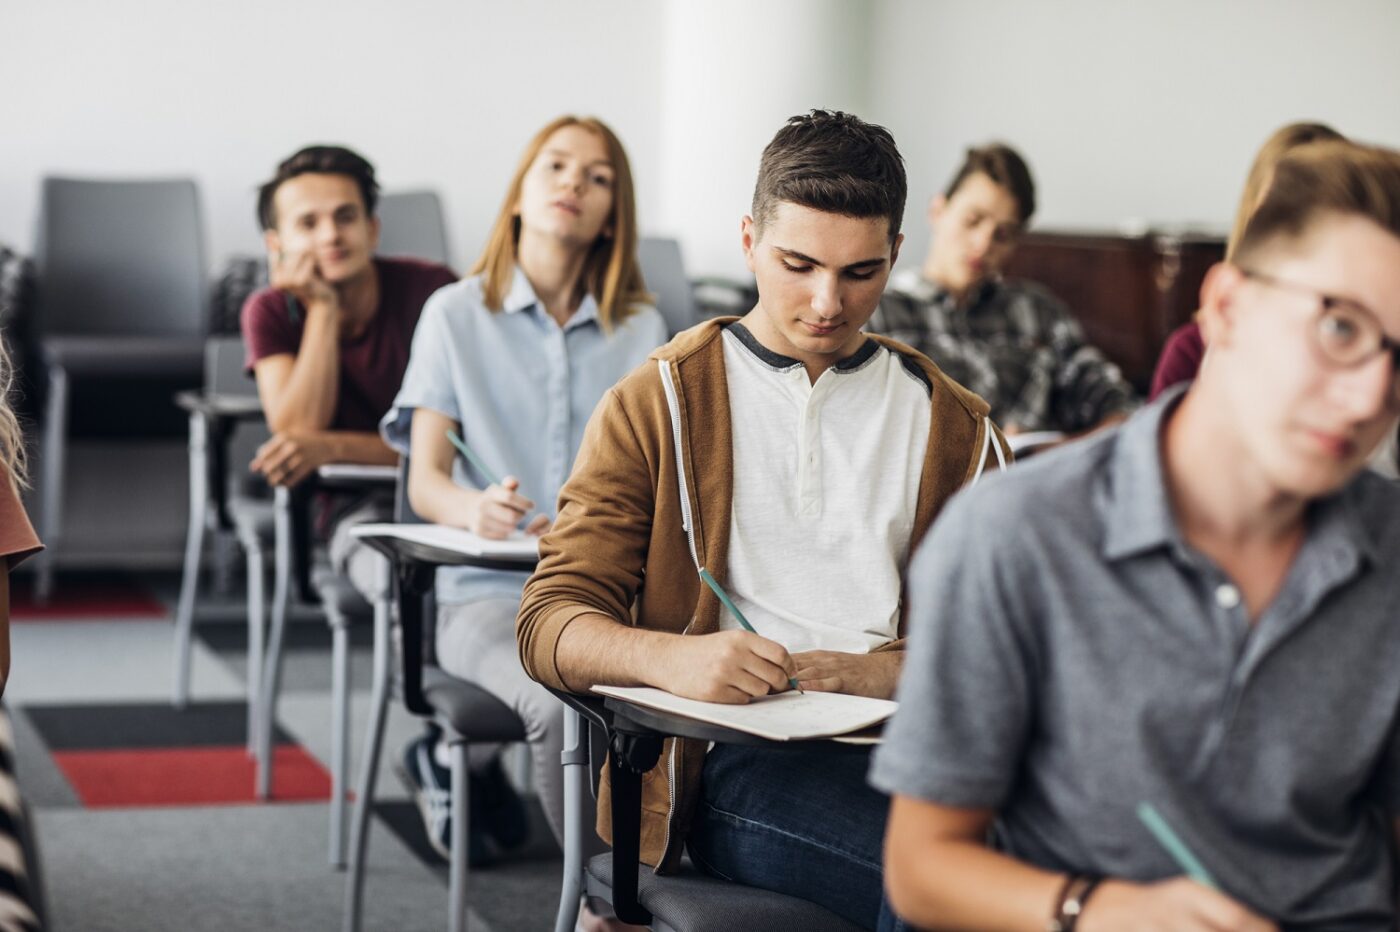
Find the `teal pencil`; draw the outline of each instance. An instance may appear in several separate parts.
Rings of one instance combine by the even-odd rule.
[[[758,634],[754,628],[709,572],[702,567],[699,571],[700,577],[733,615],[744,629],[751,633]],[[805,694],[794,677],[789,677],[788,681],[791,687],[799,693]]]
[[[503,482],[486,465],[482,459],[452,430],[448,429],[445,435],[453,445],[477,470],[487,482],[488,484],[500,486]]]
[[[1171,856],[1186,875],[1200,883],[1213,889],[1219,890],[1219,886],[1204,866],[1185,843],[1173,830],[1151,803],[1141,802],[1137,809],[1138,818],[1148,829],[1159,843]]]

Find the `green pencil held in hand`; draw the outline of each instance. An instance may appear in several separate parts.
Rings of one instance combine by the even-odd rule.
[[[453,445],[477,470],[489,485],[502,486],[502,480],[493,473],[476,453],[468,447],[465,442],[450,428],[445,434]]]
[[[699,576],[721,601],[746,631],[756,634],[758,633],[709,572],[702,567],[699,571]],[[788,681],[791,687],[799,693],[805,694],[794,677],[789,677]]]
[[[1141,802],[1137,808],[1137,816],[1188,877],[1215,890],[1221,889],[1204,866],[1189,848],[1173,830],[1151,803]]]

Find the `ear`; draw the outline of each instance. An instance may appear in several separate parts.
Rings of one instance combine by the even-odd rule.
[[[757,228],[751,216],[745,215],[741,222],[741,243],[747,266],[750,272],[756,272],[756,261],[755,252],[758,242]]]
[[[904,234],[901,233],[896,236],[892,245],[890,260],[890,268],[892,269],[897,261],[901,246],[904,240]]]
[[[264,244],[268,254],[282,252],[282,248],[281,239],[279,233],[274,229],[267,229],[263,233]]]
[[[1247,279],[1236,266],[1221,261],[1209,269],[1202,283],[1200,309],[1196,316],[1204,341],[1208,347],[1230,345],[1236,324],[1237,301],[1239,290]]]

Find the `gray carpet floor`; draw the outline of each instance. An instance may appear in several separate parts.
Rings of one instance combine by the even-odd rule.
[[[62,932],[332,930],[340,928],[346,875],[328,866],[328,804],[285,802],[85,809],[69,779],[50,754],[37,720],[45,708],[126,703],[168,704],[171,685],[173,626],[168,616],[144,618],[84,617],[12,624],[13,673],[4,697],[13,714],[19,782],[33,810],[52,929]],[[397,932],[444,929],[446,924],[446,868],[427,848],[415,810],[389,764],[420,724],[399,706],[392,710],[371,835],[364,929]],[[501,863],[472,873],[472,928],[488,931],[552,929],[559,894],[561,861],[538,808],[532,801],[532,842]],[[329,767],[329,637],[322,622],[307,613],[292,629],[278,725],[323,766]],[[228,605],[202,607],[193,671],[193,702],[239,700],[244,692],[244,628]],[[354,645],[353,760],[358,770],[368,703],[369,644],[358,634]],[[168,578],[143,579],[167,606],[173,602],[175,580]]]

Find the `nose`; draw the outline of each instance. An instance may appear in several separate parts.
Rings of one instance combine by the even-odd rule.
[[[971,238],[972,248],[972,256],[979,259],[986,256],[992,246],[994,235],[994,228],[988,224],[983,224],[975,229]]]
[[[824,320],[829,320],[839,315],[842,309],[842,302],[839,284],[835,275],[826,274],[814,276],[814,287],[810,304],[812,309]]]
[[[584,185],[586,178],[586,169],[580,165],[576,165],[560,173],[561,183],[569,190],[575,192],[581,191]]]
[[[317,241],[323,243],[334,243],[340,238],[341,232],[340,226],[333,217],[326,217],[318,222],[316,228],[315,233]]]

